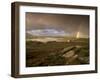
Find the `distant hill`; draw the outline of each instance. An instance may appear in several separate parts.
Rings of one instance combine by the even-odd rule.
[[[31,34],[27,33],[26,34],[26,39],[32,39],[33,37]]]

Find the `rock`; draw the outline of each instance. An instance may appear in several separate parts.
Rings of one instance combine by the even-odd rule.
[[[64,57],[69,58],[71,57],[76,53],[72,50],[68,52],[63,55]]]

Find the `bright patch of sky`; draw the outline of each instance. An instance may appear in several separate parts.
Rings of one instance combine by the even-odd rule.
[[[37,29],[35,30],[28,30],[27,33],[32,35],[39,36],[69,36],[69,34],[62,30],[50,29]]]

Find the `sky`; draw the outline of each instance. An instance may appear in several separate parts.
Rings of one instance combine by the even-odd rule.
[[[35,36],[73,36],[71,37],[76,36],[77,32],[81,33],[80,34],[80,37],[89,37],[89,16],[85,15],[73,15],[63,14],[59,14],[43,13],[33,13],[27,12],[26,15],[26,32]]]

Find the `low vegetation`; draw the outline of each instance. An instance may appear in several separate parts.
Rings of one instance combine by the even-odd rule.
[[[76,65],[89,64],[89,46],[88,42],[89,40],[85,38],[85,39],[83,38],[81,39],[79,39],[68,42],[59,42],[53,41],[45,43],[36,41],[26,41],[26,67],[42,66],[54,66],[59,65],[57,66],[62,65]]]

